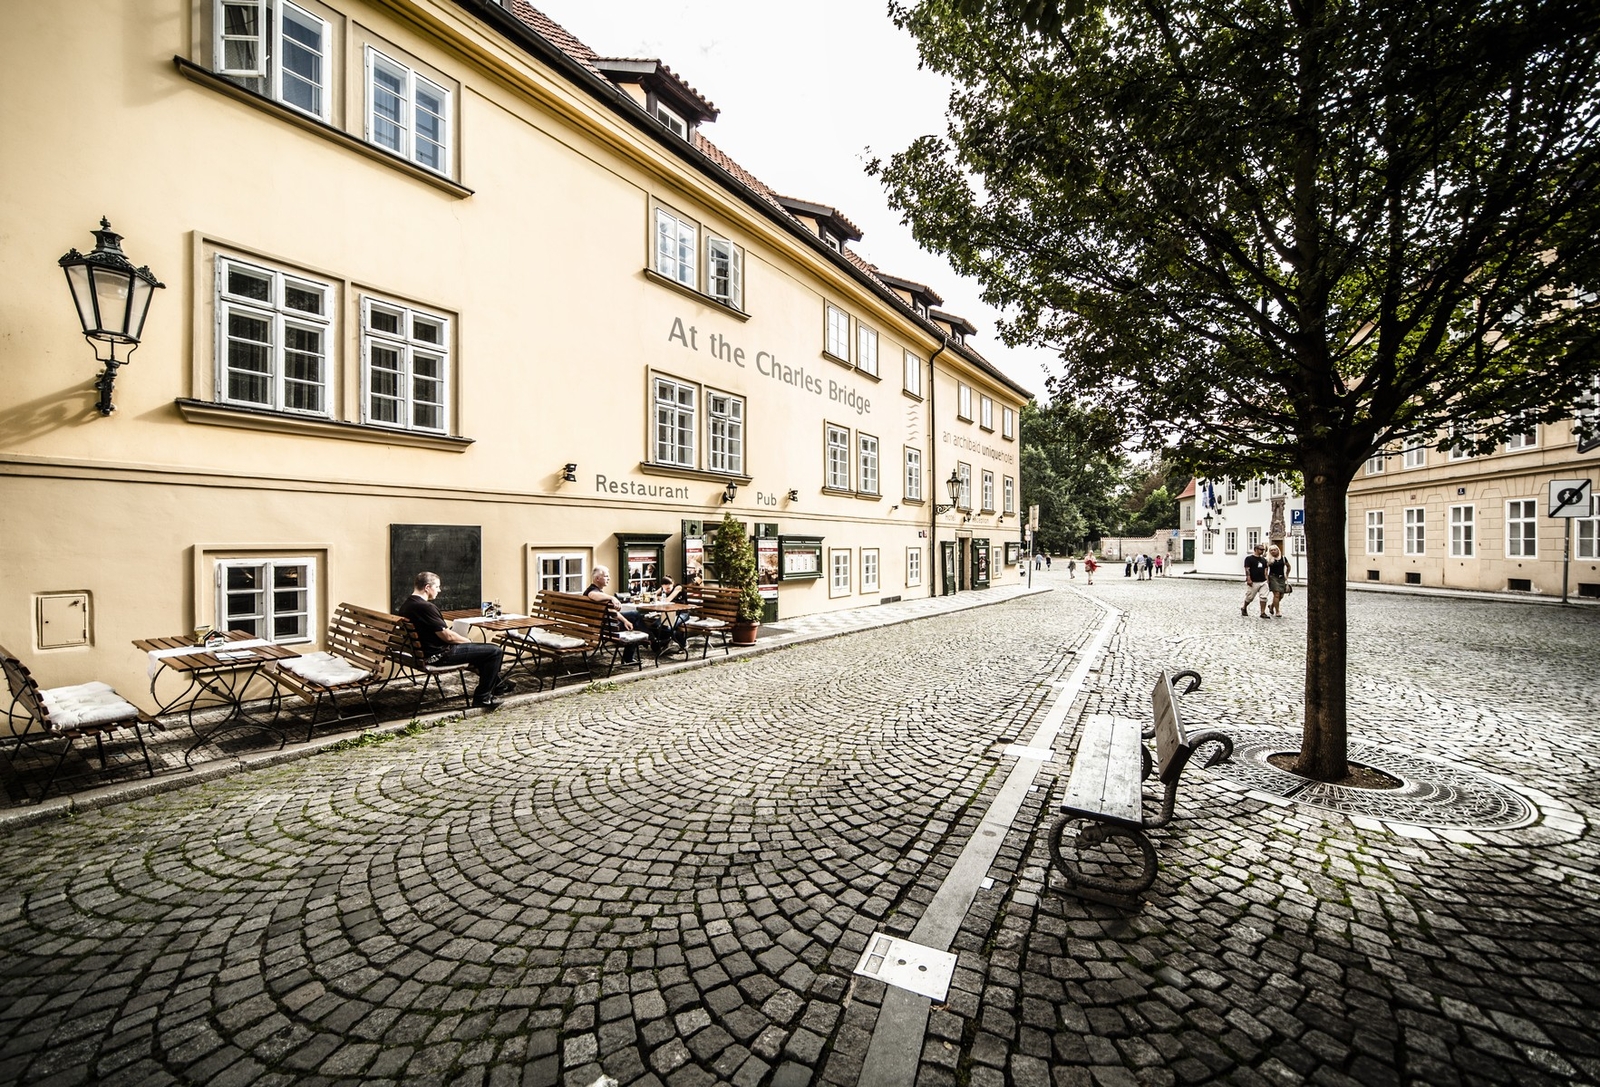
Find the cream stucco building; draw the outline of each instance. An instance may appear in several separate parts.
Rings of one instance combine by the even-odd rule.
[[[128,691],[142,687],[145,661],[130,642],[217,623],[310,648],[338,601],[390,607],[419,565],[441,570],[447,607],[492,598],[521,607],[543,588],[581,589],[596,562],[642,577],[697,565],[703,529],[731,510],[760,541],[771,614],[784,617],[981,585],[1017,559],[1018,411],[1029,395],[964,341],[974,330],[928,287],[879,272],[850,248],[859,234],[840,210],[768,187],[704,138],[718,111],[660,61],[603,58],[518,0],[83,0],[7,5],[0,70],[9,106],[0,181],[6,240],[0,251],[0,571],[0,643],[31,658],[52,685],[103,678]],[[96,366],[54,262],[70,247],[87,248],[101,215],[161,280],[138,350],[116,375],[114,415],[94,411]],[[962,485],[956,509],[939,511],[952,473]]]

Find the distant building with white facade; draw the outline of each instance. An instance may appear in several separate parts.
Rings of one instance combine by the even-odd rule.
[[[1303,497],[1294,493],[1292,487],[1282,479],[1255,479],[1243,484],[1197,478],[1194,483],[1193,522],[1196,540],[1194,573],[1242,576],[1243,559],[1257,543],[1270,544],[1276,538],[1273,533],[1273,499],[1282,498],[1282,537],[1295,579],[1303,576],[1304,536],[1296,514],[1303,516]]]

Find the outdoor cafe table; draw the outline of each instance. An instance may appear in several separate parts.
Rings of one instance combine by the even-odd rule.
[[[241,727],[273,732],[284,742],[285,734],[274,724],[253,720],[244,710],[245,695],[252,681],[261,676],[273,686],[270,701],[276,722],[279,694],[274,673],[276,662],[298,656],[297,652],[256,638],[251,632],[234,630],[226,632],[227,644],[212,652],[197,642],[193,634],[133,640],[134,647],[150,655],[150,690],[159,714],[185,713],[198,742],[186,752],[185,763],[199,747],[215,738],[219,733]],[[226,707],[227,714],[203,733],[193,724],[196,710]],[[183,686],[165,702],[156,690],[162,674],[178,676]]]
[[[666,603],[639,603],[632,606],[641,613],[661,615],[666,631],[673,634],[689,615],[699,609],[697,604],[678,602]],[[659,664],[661,652],[666,648],[665,642],[656,653],[656,659]]]
[[[492,640],[493,635],[516,631],[524,631],[556,625],[554,620],[517,614],[503,614],[497,618],[485,618],[478,609],[460,609],[441,612],[456,633],[469,638],[477,631],[483,631],[485,641]],[[543,680],[538,671],[538,659],[533,653],[531,643],[522,638],[500,638],[500,644],[511,651],[510,659],[502,663],[501,676],[507,676],[515,670],[531,671],[534,679],[542,690]]]

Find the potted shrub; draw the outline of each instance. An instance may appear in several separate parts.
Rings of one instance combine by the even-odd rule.
[[[745,526],[730,514],[725,514],[711,547],[710,561],[722,586],[739,590],[737,619],[732,632],[732,642],[737,645],[751,645],[755,641],[763,604],[758,588],[757,564],[753,548],[745,533]]]

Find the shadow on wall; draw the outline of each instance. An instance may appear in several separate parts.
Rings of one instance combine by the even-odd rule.
[[[0,434],[5,435],[6,445],[14,449],[29,440],[71,426],[79,426],[102,419],[96,408],[99,392],[95,385],[97,372],[82,383],[30,401],[0,409]]]

